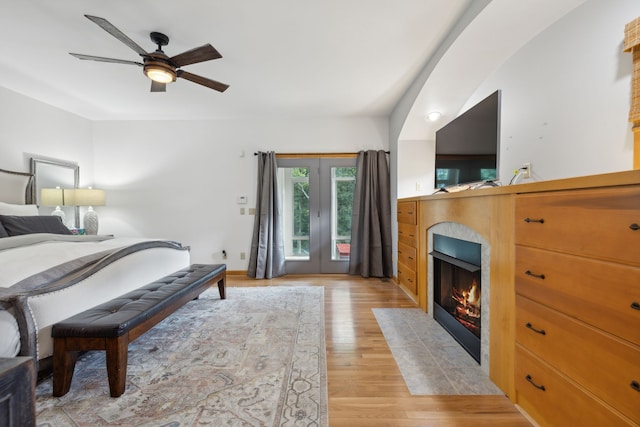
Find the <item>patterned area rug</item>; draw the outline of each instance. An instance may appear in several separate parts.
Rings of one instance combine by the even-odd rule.
[[[206,291],[198,300],[191,301],[130,345],[126,391],[120,398],[110,398],[109,393],[104,352],[88,352],[78,360],[70,392],[61,398],[52,397],[52,379],[48,378],[37,384],[37,426],[191,426],[200,425],[223,426],[327,426],[327,390],[324,330],[324,289],[320,287],[276,287],[240,288],[228,287],[226,300],[219,300],[217,288]]]

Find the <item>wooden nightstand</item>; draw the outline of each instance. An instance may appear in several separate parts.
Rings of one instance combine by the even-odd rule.
[[[33,358],[29,357],[16,357],[14,358],[0,358],[0,426],[15,427],[20,427],[35,426],[35,393],[36,377],[35,364]]]

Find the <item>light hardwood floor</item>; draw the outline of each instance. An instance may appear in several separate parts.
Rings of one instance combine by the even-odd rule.
[[[329,408],[329,422],[331,427],[345,426],[354,427],[396,426],[479,427],[491,426],[530,427],[530,423],[505,396],[412,396],[409,392],[371,309],[376,308],[412,308],[417,306],[390,280],[368,279],[346,275],[290,276],[269,280],[254,280],[240,275],[228,275],[227,286],[324,286]]]

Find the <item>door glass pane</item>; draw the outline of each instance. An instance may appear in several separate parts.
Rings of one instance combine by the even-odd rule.
[[[332,260],[344,260],[349,259],[350,249],[351,226],[353,199],[355,185],[356,167],[331,167],[332,207],[332,231]]]
[[[285,250],[286,259],[305,260],[309,260],[310,209],[309,186],[309,168],[305,167],[295,167],[291,168],[279,168],[279,181],[280,183],[282,210],[284,218]]]

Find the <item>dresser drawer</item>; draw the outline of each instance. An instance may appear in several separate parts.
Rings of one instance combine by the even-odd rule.
[[[410,268],[411,270],[416,271],[417,261],[417,252],[416,248],[398,242],[398,263],[403,264]]]
[[[418,247],[418,227],[417,225],[402,223],[398,223],[398,242],[414,247]]]
[[[636,422],[640,424],[640,391],[636,390],[632,384],[640,384],[640,348],[599,331],[574,319],[517,294],[516,299],[516,341],[585,388]]]
[[[598,427],[631,426],[635,424],[602,402],[592,397],[580,387],[573,383],[557,371],[519,345],[516,345],[515,364],[515,384],[518,404],[542,426],[563,426]]]
[[[408,290],[415,295],[418,293],[417,288],[417,279],[416,272],[405,265],[398,263],[398,278],[399,284],[403,286]]]
[[[397,222],[415,225],[417,224],[417,203],[414,201],[407,201],[403,202],[397,202]]]
[[[531,299],[539,302],[634,343],[640,346],[640,268],[568,255],[522,246],[516,246],[516,292]]]
[[[516,196],[515,239],[517,244],[560,251],[635,265],[640,265],[640,225],[640,186],[630,186],[605,189],[576,190]]]

